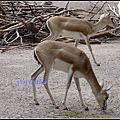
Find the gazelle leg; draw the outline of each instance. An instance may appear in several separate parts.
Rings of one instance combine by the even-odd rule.
[[[50,72],[50,70],[45,70],[44,79],[47,83],[47,84],[44,84],[44,86],[49,96],[52,101],[52,102],[56,109],[60,108],[56,105],[56,104],[54,99],[49,89],[48,85],[48,79]]]
[[[41,41],[50,40],[55,40],[60,36],[59,32],[57,33],[52,33],[50,30],[50,33],[47,37],[42,39]]]
[[[60,35],[58,32],[58,34],[56,33],[51,34],[53,35],[52,40],[56,40]]]
[[[89,110],[88,109],[87,105],[84,104],[82,97],[80,85],[79,80],[78,78],[74,77],[75,82],[77,87],[80,98],[81,104],[84,108],[85,110]]]
[[[42,39],[41,41],[50,40],[52,38],[52,34],[50,33],[47,37]]]
[[[93,58],[94,62],[97,66],[100,66],[100,64],[96,62],[95,58],[93,54],[91,46],[88,38],[86,37],[85,41],[90,51]]]
[[[68,90],[70,87],[72,79],[73,73],[72,68],[71,70],[69,66],[68,77],[66,88],[64,100],[63,104],[64,106],[64,110],[68,110],[66,106],[66,101]]]
[[[40,73],[44,71],[44,68],[42,64],[31,76],[32,84],[33,90],[33,94],[34,100],[36,105],[40,105],[39,104],[36,97],[36,88],[34,83],[37,77]]]
[[[75,46],[76,48],[80,40],[78,39],[76,39],[75,42]]]

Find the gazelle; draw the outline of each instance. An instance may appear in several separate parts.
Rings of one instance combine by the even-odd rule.
[[[79,82],[79,78],[84,77],[90,85],[93,93],[100,106],[101,109],[104,110],[107,108],[107,104],[106,104],[108,97],[108,95],[107,90],[111,89],[103,89],[103,85],[101,85],[99,84],[95,75],[88,57],[87,56],[83,51],[77,48],[72,45],[65,43],[56,41],[48,40],[40,43],[35,47],[34,51],[34,55],[40,66],[31,76],[32,83],[33,89],[33,93],[35,104],[37,105],[39,104],[36,97],[36,90],[35,85],[34,83],[39,74],[43,72],[45,70],[43,82],[47,84],[44,84],[45,89],[46,89],[48,94],[52,101],[52,102],[55,106],[55,108],[58,108],[52,95],[50,91],[48,86],[48,81],[50,73],[52,69],[59,70],[66,72],[68,75],[66,90],[63,105],[64,105],[64,109],[67,109],[66,105],[66,101],[68,90],[71,84],[72,78],[73,76],[77,87],[81,102],[81,104],[84,108],[85,110],[89,110],[88,109],[87,105],[85,105],[82,98],[80,85]]]
[[[55,40],[61,35],[65,37],[71,37],[76,39],[75,42],[75,43],[76,48],[79,42],[80,38],[84,39],[90,51],[93,58],[94,62],[97,66],[101,65],[97,63],[93,54],[91,46],[89,42],[89,39],[92,34],[96,33],[100,30],[101,30],[108,25],[112,27],[115,27],[115,25],[113,21],[113,18],[110,17],[110,14],[102,14],[99,20],[96,24],[94,24],[84,19],[73,18],[71,17],[56,16],[49,18],[46,22],[47,26],[50,31],[50,32],[49,36],[43,39],[44,40],[49,40],[47,39],[51,40],[49,39]]]

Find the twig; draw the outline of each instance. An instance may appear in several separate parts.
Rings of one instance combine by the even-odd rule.
[[[66,5],[65,10],[69,10],[68,9],[69,0]]]
[[[90,11],[88,15],[92,14],[91,13],[94,9],[98,3],[99,1],[94,5],[94,6],[91,11]]]
[[[90,19],[92,19],[95,15],[99,13],[99,12],[107,2],[104,2],[104,3],[101,8],[97,11],[97,13],[93,15]]]

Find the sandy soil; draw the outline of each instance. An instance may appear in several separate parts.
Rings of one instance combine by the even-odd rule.
[[[30,83],[24,84],[26,83],[18,83],[18,81],[23,81],[25,82],[30,81],[30,75],[37,69],[38,65],[33,56],[33,48],[24,48],[11,50],[1,54],[0,57],[0,94],[0,118],[49,118],[47,117],[56,118],[54,117],[61,118],[67,118],[71,117],[75,118],[86,117],[102,117],[110,118],[108,117],[116,118],[120,118],[120,93],[119,95],[120,87],[120,41],[116,41],[112,42],[92,45],[92,48],[97,61],[101,63],[101,66],[96,66],[93,62],[93,60],[88,49],[86,45],[81,44],[77,47],[79,48],[85,51],[85,52],[89,57],[94,70],[99,82],[104,81],[105,87],[114,86],[107,92],[109,93],[108,106],[107,110],[104,112],[101,111],[92,93],[89,85],[85,79],[80,79],[82,92],[84,101],[89,106],[89,111],[85,111],[80,104],[80,100],[74,81],[73,81],[68,94],[67,102],[67,106],[71,111],[67,111],[63,110],[62,104],[65,92],[65,87],[67,78],[67,74],[60,71],[52,70],[49,80],[49,85],[52,93],[60,109],[55,109],[51,102],[49,97],[42,84],[37,84],[37,97],[40,104],[39,106],[35,106],[33,99],[32,86]],[[43,78],[43,73],[37,78],[39,79]]]
[[[99,82],[101,82],[104,80],[105,87],[114,86],[107,92],[109,93],[108,106],[106,112],[102,112],[94,96],[88,83],[84,78],[80,79],[82,93],[84,101],[89,107],[89,111],[85,111],[81,106],[79,96],[74,82],[73,80],[68,93],[67,102],[68,111],[64,110],[62,104],[64,98],[67,76],[67,74],[59,71],[52,70],[49,80],[49,86],[55,100],[59,107],[59,109],[55,109],[49,97],[42,84],[36,84],[37,89],[37,97],[40,105],[35,105],[33,100],[33,96],[32,85],[29,83],[25,84],[24,82],[30,81],[30,76],[38,67],[38,65],[34,58],[33,53],[33,48],[30,47],[11,50],[4,53],[0,54],[0,96],[0,118],[120,118],[120,61],[120,40],[114,41],[114,40],[107,43],[97,44],[91,45],[96,59],[101,65],[97,67],[94,63],[90,53],[86,45],[80,44],[79,43],[78,48],[83,50],[87,54],[90,59],[93,69],[97,77]],[[43,78],[43,73],[37,78],[39,79]],[[18,84],[18,80],[23,82],[20,84]],[[72,44],[74,43],[69,43]]]

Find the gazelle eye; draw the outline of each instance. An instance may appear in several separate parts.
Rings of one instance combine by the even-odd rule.
[[[113,18],[110,19],[113,21]]]

